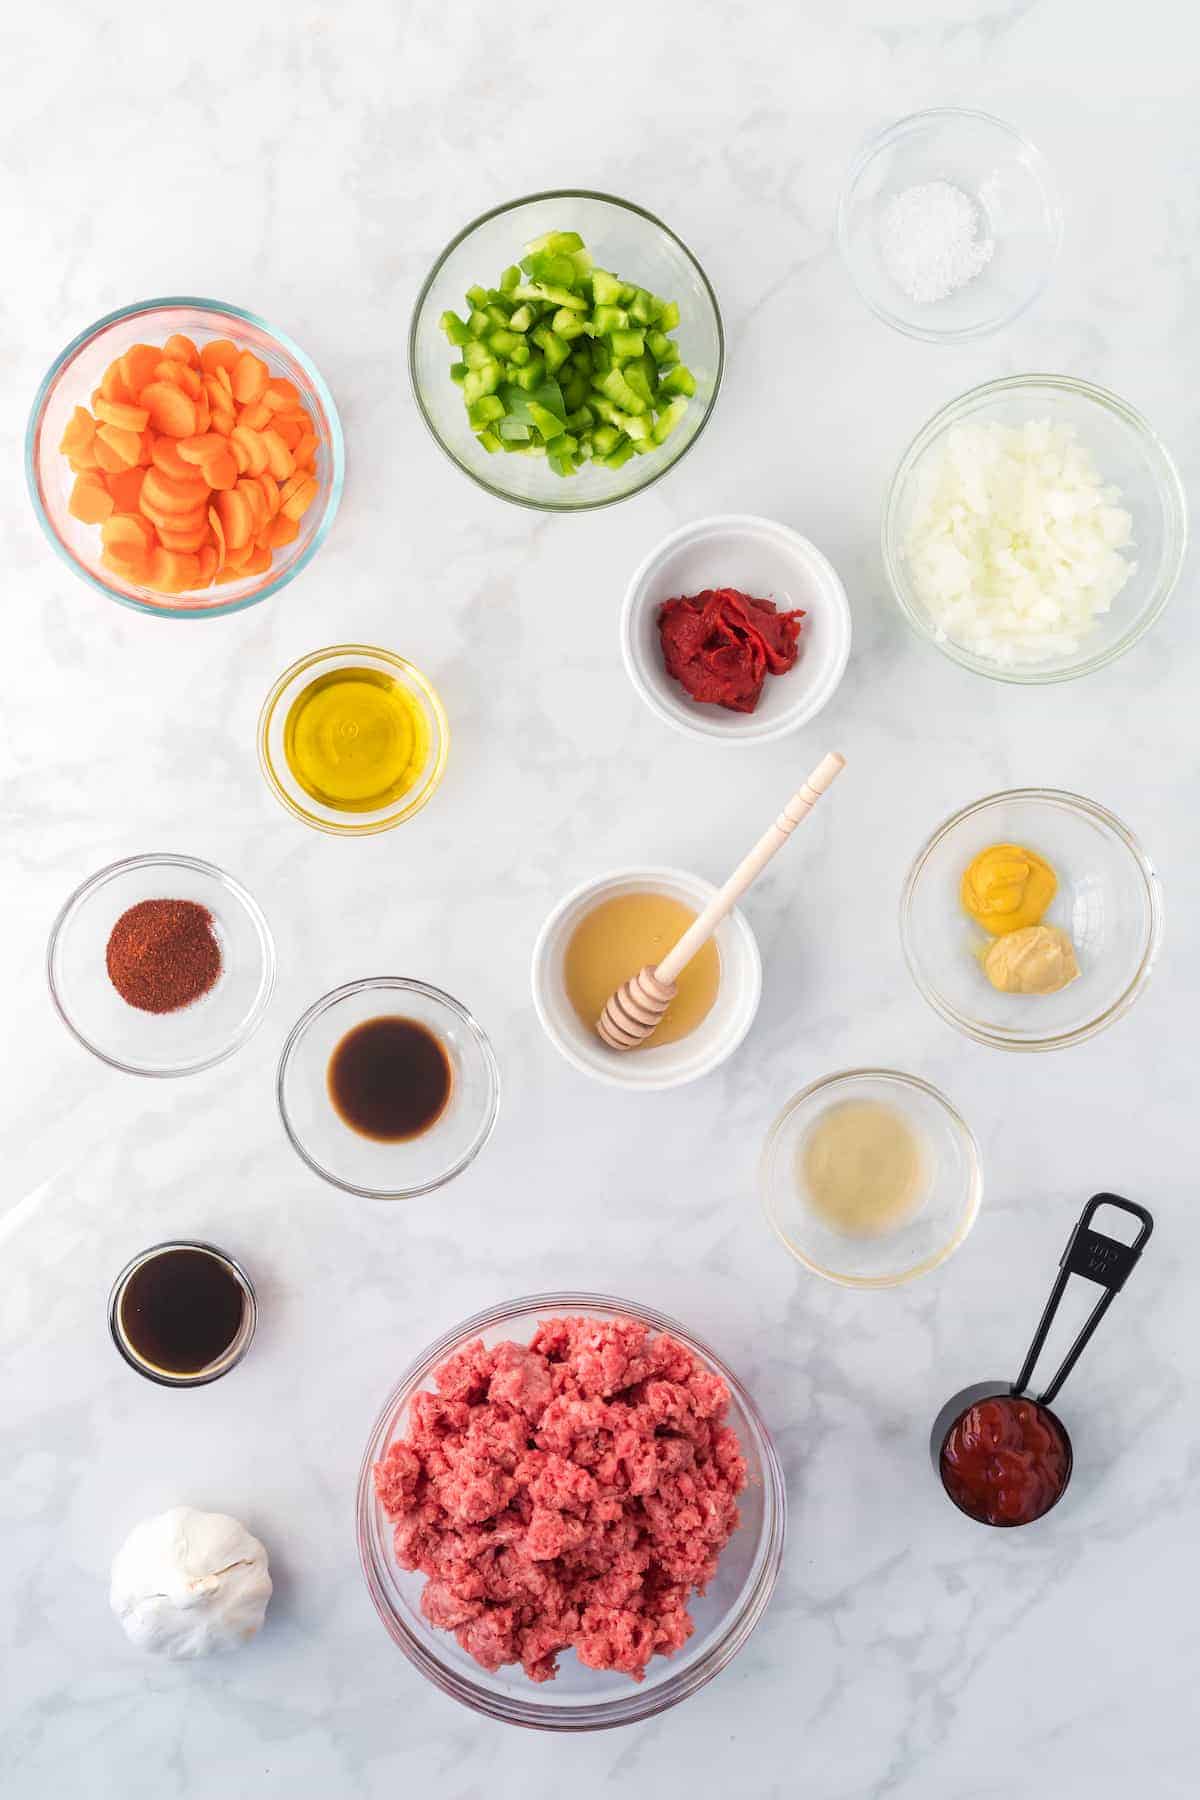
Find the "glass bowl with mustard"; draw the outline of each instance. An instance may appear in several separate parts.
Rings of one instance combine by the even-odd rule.
[[[1048,789],[1020,789],[984,797],[943,822],[919,851],[907,877],[901,900],[901,936],[910,971],[924,998],[954,1027],[980,1043],[1011,1050],[1046,1051],[1086,1040],[1124,1015],[1144,987],[1159,952],[1163,926],[1162,896],[1155,868],[1127,827],[1104,807],[1074,794]]]
[[[291,665],[276,681],[262,707],[258,730],[259,761],[267,783],[284,806],[308,825],[331,834],[362,836],[387,830],[414,816],[430,800],[444,773],[449,747],[449,726],[442,703],[430,682],[411,662],[389,651],[356,643],[319,649]]]

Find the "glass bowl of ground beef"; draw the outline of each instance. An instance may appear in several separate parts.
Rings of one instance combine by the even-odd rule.
[[[711,1350],[672,1320],[627,1300],[566,1291],[516,1299],[473,1317],[438,1340],[411,1365],[387,1399],[364,1454],[358,1492],[358,1538],[363,1569],[375,1607],[396,1645],[441,1690],[486,1716],[543,1730],[582,1731],[633,1723],[660,1713],[705,1686],[745,1644],[768,1604],[782,1559],[787,1509],[782,1470],[765,1426],[745,1389]]]

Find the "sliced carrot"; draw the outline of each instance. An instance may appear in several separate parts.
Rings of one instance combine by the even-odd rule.
[[[106,477],[106,484],[118,514],[135,514],[138,509],[141,491],[146,472],[142,467],[134,466],[120,473]]]
[[[107,444],[119,458],[125,467],[133,467],[139,463],[141,452],[141,438],[139,433],[106,423],[98,427],[96,435],[97,444]]]
[[[316,497],[319,490],[319,484],[313,476],[304,477],[302,486],[281,500],[281,513],[290,518],[298,520]]]
[[[231,371],[233,394],[239,404],[251,404],[261,400],[270,378],[270,372],[265,362],[248,350],[243,350],[239,355]]]
[[[267,447],[261,434],[240,423],[230,435],[230,446],[238,460],[239,471],[256,477],[268,467],[269,455]]]
[[[139,500],[139,510],[152,524],[159,535],[165,532],[193,532],[206,518],[206,509],[203,505],[186,513],[170,512],[164,510],[147,498],[143,487],[143,492]]]
[[[214,453],[226,451],[227,447],[225,439],[218,434],[209,432],[178,440],[178,453],[181,460],[198,468]]]
[[[185,553],[197,553],[207,540],[209,535],[206,516],[200,523],[184,530],[176,530],[160,527],[158,531],[159,541],[165,549]]]
[[[167,513],[185,514],[207,504],[208,486],[203,477],[193,472],[193,480],[177,480],[153,466],[146,474],[143,486],[143,499],[148,499],[154,506]]]
[[[184,334],[173,334],[164,345],[164,353],[167,357],[182,361],[193,367],[198,367],[200,363],[200,354],[194,342]]]
[[[252,536],[251,525],[252,516],[245,497],[238,488],[217,494],[214,503],[224,529],[226,544],[227,560],[247,543]]]
[[[119,578],[140,586],[149,586],[149,555],[144,551],[139,553],[130,546],[121,545],[114,549],[103,548],[101,552],[101,564]]]
[[[287,378],[274,377],[268,381],[262,396],[263,400],[273,413],[291,408],[298,407],[301,403],[301,394],[296,385]]]
[[[143,343],[136,343],[119,358],[123,383],[131,394],[138,394],[144,386],[154,379],[154,371],[163,353],[154,347]]]
[[[153,552],[149,560],[147,574],[148,584],[160,592],[171,593],[183,592],[196,584],[199,574],[199,565],[197,556],[170,551],[160,547]]]
[[[249,536],[254,539],[265,529],[269,521],[269,517],[266,498],[256,479],[246,477],[238,479],[236,490],[243,498],[248,509],[250,518]]]
[[[80,406],[76,406],[64,430],[59,446],[60,451],[69,457],[89,448],[95,436],[96,421],[88,410]]]
[[[274,519],[266,535],[268,544],[273,548],[281,548],[294,541],[299,534],[299,521],[282,515]]]
[[[230,411],[220,411],[213,409],[210,420],[210,429],[226,437],[230,436],[235,427],[236,422],[234,413]]]
[[[93,445],[93,452],[98,470],[106,474],[118,474],[124,471],[129,465],[116,449],[102,438],[98,433]]]
[[[75,518],[86,524],[97,524],[109,517],[114,509],[113,499],[103,481],[95,474],[83,473],[76,478],[68,504],[68,512]]]
[[[222,491],[233,489],[238,482],[238,471],[236,459],[231,450],[224,449],[208,459],[202,466],[204,478],[212,489]]]
[[[200,367],[208,374],[216,374],[218,370],[230,369],[236,364],[239,354],[238,347],[229,339],[215,339],[205,344],[199,352]]]
[[[250,429],[260,432],[272,423],[273,416],[261,400],[242,407],[239,413],[238,422]]]
[[[207,393],[203,389],[195,401],[196,413],[196,429],[197,435],[202,435],[209,430],[211,421],[211,402]]]
[[[202,391],[202,380],[200,374],[184,362],[171,358],[164,358],[157,366],[155,372],[155,380],[165,382],[178,388],[193,399],[197,399]]]
[[[125,511],[118,511],[103,522],[101,528],[101,537],[105,548],[115,551],[128,547],[143,555],[154,546],[155,532],[150,523],[139,516]]]
[[[296,443],[290,446],[294,463],[297,468],[312,468],[320,442],[313,433],[307,432],[302,434]]]
[[[270,567],[272,560],[271,549],[256,544],[249,559],[242,565],[242,575],[249,576],[265,573]]]
[[[256,547],[252,539],[248,539],[244,544],[236,548],[227,546],[226,555],[226,568],[241,570],[253,554]]]
[[[294,473],[294,465],[291,451],[276,431],[269,427],[260,435],[267,450],[267,467],[276,480],[284,481]]]
[[[129,403],[135,399],[125,383],[119,358],[110,363],[102,379],[98,396],[113,401]]]
[[[155,380],[141,390],[140,401],[148,410],[151,423],[155,430],[177,439],[195,435],[196,413],[194,401],[173,384],[162,380]]]
[[[218,563],[218,553],[215,545],[210,541],[201,545],[198,555],[199,575],[197,586],[206,586],[210,584],[217,571]]]
[[[160,436],[155,439],[150,453],[153,466],[174,479],[184,481],[191,481],[196,479],[196,468],[181,458],[178,447],[181,440],[166,436]]]
[[[266,500],[268,517],[273,519],[277,513],[281,503],[279,486],[272,475],[268,472],[264,472],[256,478]]]
[[[148,411],[142,407],[106,399],[102,397],[96,404],[96,416],[102,422],[123,430],[139,434],[145,429],[149,421]]]
[[[214,507],[210,506],[207,513],[208,521],[215,542],[217,553],[217,572],[224,566],[226,555],[226,543],[223,525],[219,515]]]

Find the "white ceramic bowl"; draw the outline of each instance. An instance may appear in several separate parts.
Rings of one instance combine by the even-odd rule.
[[[563,979],[564,956],[571,936],[583,917],[601,902],[621,894],[647,891],[675,898],[698,913],[716,891],[712,883],[678,869],[649,867],[611,872],[580,885],[559,902],[545,922],[535,944],[532,961],[532,994],[540,1023],[557,1050],[578,1070],[608,1084],[644,1090],[664,1089],[683,1085],[711,1072],[738,1048],[756,1015],[761,993],[761,962],[756,941],[744,916],[737,909],[719,925],[715,938],[721,964],[720,987],[711,1011],[693,1032],[678,1041],[628,1052],[613,1052],[579,1020],[567,996]]]
[[[627,589],[620,620],[621,649],[627,672],[641,698],[663,721],[692,736],[732,743],[760,743],[780,738],[814,718],[834,695],[844,673],[851,646],[851,612],[842,582],[824,555],[807,539],[782,523],[750,515],[720,515],[692,522],[666,537],[643,561]],[[773,600],[779,610],[804,609],[797,662],[785,675],[768,675],[756,712],[748,715],[694,702],[666,672],[657,629],[658,610],[666,600],[721,586],[734,587],[754,597]]]

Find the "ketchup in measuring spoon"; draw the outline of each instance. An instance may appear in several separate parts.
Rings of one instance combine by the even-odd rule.
[[[1057,1277],[1018,1376],[1014,1382],[981,1382],[954,1395],[935,1419],[930,1446],[933,1462],[947,1495],[966,1516],[991,1526],[1009,1527],[1030,1524],[1050,1511],[1063,1495],[1070,1480],[1073,1460],[1070,1437],[1050,1406],[1100,1322],[1136,1264],[1154,1226],[1147,1209],[1114,1193],[1101,1193],[1088,1200],[1061,1257]],[[1036,1398],[1027,1392],[1059,1304],[1072,1276],[1081,1277],[1103,1290],[1051,1381]],[[1094,1229],[1092,1220],[1100,1208],[1113,1208],[1138,1221],[1138,1232],[1130,1244]]]
[[[1072,1456],[1066,1437],[1055,1416],[1028,1396],[996,1395],[970,1406],[950,1429],[941,1448],[940,1473],[947,1493],[959,1508],[973,1518],[995,1527],[1029,1524],[1052,1508],[1064,1492],[1071,1470]]]

